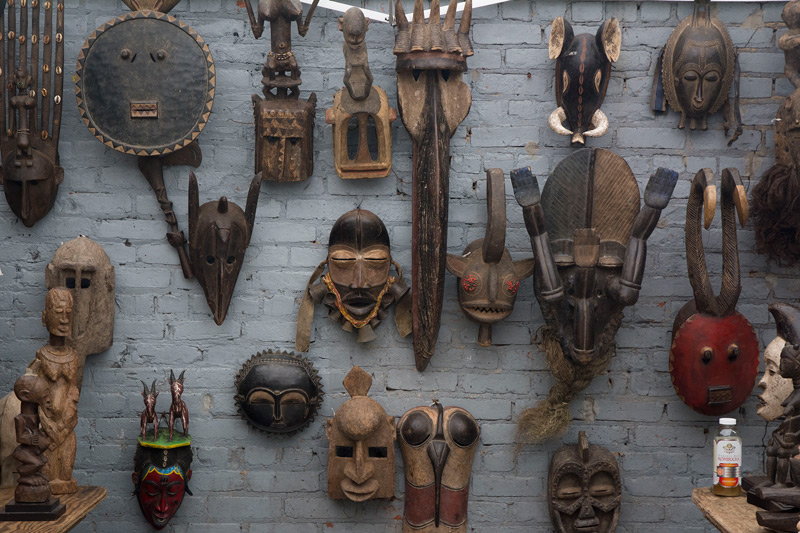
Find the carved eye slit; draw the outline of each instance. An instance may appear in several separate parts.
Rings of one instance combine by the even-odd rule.
[[[693,71],[688,71],[684,76],[684,80],[692,82],[697,80],[699,78],[698,77],[697,73]]]
[[[388,452],[387,447],[368,447],[368,453],[369,457],[374,458],[388,458]]]
[[[70,277],[66,278],[65,284],[67,288],[72,289],[76,288],[76,281],[74,277]]]
[[[569,87],[569,76],[565,69],[562,73],[562,94],[566,94],[567,91]]]
[[[602,70],[598,69],[595,74],[594,79],[594,86],[596,91],[600,93],[600,88],[602,80]]]
[[[212,256],[207,256],[206,260],[208,264],[214,264],[215,262],[215,258]]]
[[[81,289],[86,289],[90,287],[91,285],[91,280],[87,278],[82,278],[81,281],[81,286],[80,284]]]
[[[477,440],[479,433],[477,423],[469,416],[462,412],[456,412],[450,419],[448,423],[448,430],[453,441],[458,445],[462,447],[467,447],[473,444]]]
[[[428,440],[432,433],[432,422],[430,418],[421,412],[416,412],[409,415],[400,428],[400,437],[411,446],[419,446]]]
[[[336,446],[336,457],[352,458],[354,454],[353,446]]]

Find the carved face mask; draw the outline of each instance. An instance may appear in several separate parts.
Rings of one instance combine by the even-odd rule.
[[[710,14],[710,3],[698,0],[695,4],[694,14],[680,22],[672,33],[665,49],[663,67],[664,92],[671,107],[682,114],[678,128],[684,129],[688,117],[690,129],[707,129],[707,116],[719,110],[727,100],[734,76],[736,52],[729,34],[724,25]]]
[[[323,303],[330,310],[331,318],[342,323],[343,330],[357,330],[359,343],[376,339],[373,329],[386,317],[388,309],[393,303],[398,303],[395,320],[401,335],[406,336],[410,330],[406,295],[408,291],[402,276],[402,270],[391,258],[388,232],[384,224],[375,214],[359,208],[346,213],[339,218],[331,229],[327,260],[318,267],[309,280],[305,297],[298,314],[296,346],[298,350],[308,351],[314,301]],[[392,264],[397,271],[398,277],[389,276]],[[321,275],[327,265],[328,273]],[[321,277],[321,282],[314,284]]]
[[[403,459],[405,479],[404,532],[420,531],[429,532],[465,533],[467,529],[467,507],[471,469],[480,434],[479,426],[472,415],[460,407],[444,407],[436,401],[431,407],[424,406],[413,408],[404,414],[397,426],[398,438]]]
[[[314,418],[323,400],[324,395],[320,377],[309,360],[291,353],[267,351],[258,353],[245,363],[236,376],[235,385],[237,392],[234,399],[240,413],[250,425],[269,434],[281,434],[290,435],[307,427]]]
[[[521,280],[533,275],[534,259],[513,261],[505,245],[505,229],[506,221],[504,176],[500,169],[488,169],[487,174],[487,199],[488,219],[485,237],[469,244],[461,256],[448,254],[447,261],[448,271],[459,278],[457,282],[459,303],[466,316],[480,324],[478,344],[482,346],[491,346],[491,325],[505,319],[511,314]]]
[[[780,337],[776,337],[769,343],[764,352],[765,371],[757,386],[763,391],[758,397],[759,402],[756,411],[759,416],[768,421],[772,421],[783,415],[783,408],[781,404],[793,391],[792,380],[780,376],[780,356],[786,341]]]
[[[223,196],[218,202],[208,202],[200,206],[198,186],[196,176],[191,171],[189,189],[189,251],[194,273],[203,289],[216,324],[220,325],[224,322],[232,296],[250,239],[253,228],[261,182],[260,176],[256,176],[251,182],[245,212],[237,205],[230,202]]]
[[[548,500],[551,519],[556,533],[578,533],[582,532],[603,533],[615,532],[619,516],[622,490],[620,473],[617,461],[609,450],[600,446],[589,444],[585,433],[580,431],[578,445],[564,446],[555,453],[551,461],[548,478]]]
[[[182,503],[185,494],[193,495],[188,486],[192,476],[191,464],[193,455],[190,445],[186,444],[173,448],[168,448],[150,444],[146,447],[139,443],[134,460],[134,472],[131,477],[135,487],[134,493],[137,497],[141,510],[147,521],[157,530],[163,529],[177,512]]]
[[[68,289],[74,299],[74,315],[72,332],[67,342],[83,356],[100,353],[109,349],[113,342],[115,310],[115,272],[106,253],[100,245],[85,236],[81,236],[60,245],[46,269],[45,278],[47,289],[62,287]]]
[[[343,404],[327,422],[326,435],[329,441],[328,470],[328,494],[331,499],[347,499],[358,502],[374,499],[392,498],[394,494],[394,476],[395,472],[394,451],[395,428],[394,417],[387,415],[382,406],[367,396],[372,380],[371,376],[356,366],[348,374],[343,383],[351,398]]]
[[[586,33],[575,36],[571,25],[562,17],[557,17],[552,24],[549,46],[549,57],[556,60],[556,95],[558,107],[551,115],[549,122],[552,129],[562,135],[572,135],[572,144],[583,145],[586,137],[599,137],[607,132],[609,124],[608,118],[600,109],[604,99],[610,77],[611,64],[618,60],[621,48],[621,30],[618,21],[614,18],[608,19],[598,30],[596,36]]]

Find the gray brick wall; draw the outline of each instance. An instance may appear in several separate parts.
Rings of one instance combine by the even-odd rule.
[[[117,267],[117,322],[114,348],[88,360],[81,402],[76,476],[79,482],[106,486],[110,495],[76,531],[149,531],[131,493],[130,475],[141,406],[139,379],[164,381],[170,368],[187,369],[187,393],[196,453],[192,490],[167,532],[399,532],[402,509],[402,471],[398,454],[396,502],[337,503],[327,499],[325,419],[346,399],[341,381],[354,363],[374,374],[373,396],[394,416],[434,398],[469,409],[482,424],[482,443],[474,466],[469,518],[472,532],[515,533],[550,530],[543,490],[550,456],[562,440],[524,448],[516,458],[512,435],[520,411],[543,398],[552,382],[542,356],[529,340],[543,322],[529,280],[523,284],[514,314],[494,331],[494,348],[476,346],[477,327],[462,316],[457,304],[454,279],[449,277],[437,354],[426,373],[415,371],[410,339],[400,339],[387,322],[375,343],[361,345],[318,312],[309,355],[321,372],[327,394],[320,418],[306,431],[290,439],[270,439],[248,427],[233,409],[233,376],[241,364],[258,349],[292,349],[298,300],[312,268],[325,257],[327,234],[336,217],[359,204],[379,214],[390,229],[395,259],[410,271],[411,143],[399,120],[394,124],[394,173],[384,180],[345,182],[334,175],[330,129],[321,116],[342,84],[343,60],[335,14],[319,8],[306,39],[293,38],[303,76],[303,93],[318,92],[315,175],[304,184],[263,185],[255,232],[226,322],[220,328],[213,325],[199,285],[182,277],[175,253],[165,241],[166,224],[134,158],[106,149],[81,125],[73,98],[66,94],[60,156],[67,174],[54,210],[34,228],[27,229],[0,203],[0,390],[7,390],[47,338],[39,319],[44,300],[44,267],[60,243],[83,233],[102,243]],[[716,420],[693,413],[674,395],[667,368],[672,317],[691,296],[685,265],[682,230],[689,181],[698,168],[735,166],[750,177],[748,190],[772,162],[773,138],[770,121],[791,86],[783,77],[783,56],[776,47],[782,3],[715,4],[741,51],[744,134],[732,149],[725,146],[720,115],[711,120],[708,132],[677,131],[678,115],[655,117],[648,110],[650,85],[657,53],[678,21],[692,11],[689,3],[517,0],[474,11],[475,55],[464,78],[473,90],[473,109],[452,140],[449,251],[459,252],[485,228],[485,168],[531,166],[542,180],[570,150],[567,138],[552,134],[545,120],[554,107],[553,68],[546,52],[550,21],[560,14],[592,33],[605,17],[616,16],[623,26],[623,51],[613,73],[604,109],[611,122],[610,133],[589,145],[613,148],[627,159],[642,184],[658,166],[670,166],[682,174],[675,196],[651,240],[642,299],[627,311],[611,368],[572,403],[573,422],[563,442],[575,442],[579,429],[618,454],[623,471],[624,495],[620,532],[711,531],[689,499],[693,487],[711,484],[711,443]],[[205,160],[197,172],[203,202],[224,195],[243,204],[251,176],[254,138],[249,94],[257,91],[267,39],[253,39],[241,3],[228,0],[185,0],[173,13],[194,27],[211,46],[218,72],[215,110],[200,140]],[[763,345],[774,336],[766,304],[777,299],[795,301],[800,293],[797,270],[771,266],[754,253],[752,226],[739,231],[743,282],[740,307],[758,331]],[[126,10],[120,1],[70,0],[66,9],[68,73],[74,66],[81,43],[97,26]],[[373,21],[368,37],[372,73],[396,102],[392,27]],[[754,398],[738,413],[745,442],[745,470],[759,470],[766,425],[756,416]],[[508,245],[516,258],[531,254],[519,209],[508,185]],[[186,229],[187,167],[167,169],[166,186]],[[710,268],[720,270],[719,216],[707,237]],[[386,11],[389,2],[375,1],[366,7]]]

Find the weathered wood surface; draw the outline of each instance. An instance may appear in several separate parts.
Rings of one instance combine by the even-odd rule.
[[[695,488],[692,494],[692,500],[708,520],[722,533],[767,533],[771,531],[758,525],[756,519],[756,512],[760,509],[746,502],[746,496],[734,497],[723,497],[714,495],[710,487]]]
[[[106,488],[94,486],[80,486],[76,493],[59,496],[61,503],[66,504],[66,513],[57,520],[48,522],[0,522],[0,533],[18,532],[33,533],[64,533],[70,531],[86,517],[88,513],[98,505],[107,495]],[[0,488],[0,505],[4,505],[14,497],[14,486],[8,486]]]

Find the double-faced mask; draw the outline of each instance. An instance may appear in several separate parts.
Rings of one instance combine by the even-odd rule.
[[[485,238],[471,242],[461,255],[448,254],[447,261],[448,271],[457,277],[458,299],[463,312],[470,319],[480,324],[478,339],[478,344],[482,346],[491,346],[491,325],[506,319],[511,313],[522,280],[532,275],[534,266],[534,259],[513,261],[505,246],[506,220],[504,175],[500,169],[488,169],[487,174],[487,200],[488,218]]]
[[[113,342],[115,310],[115,270],[102,246],[83,235],[65,243],[58,248],[45,270],[45,282],[48,289],[59,287],[69,290],[74,300],[74,314],[72,331],[66,342],[76,349],[82,358],[108,350]]]
[[[2,92],[3,104],[0,114],[0,151],[2,159],[2,183],[5,196],[12,211],[29,228],[49,212],[55,202],[59,185],[63,182],[64,170],[59,165],[58,148],[62,110],[64,52],[64,0],[54,0],[39,6],[37,2],[30,6],[25,2],[10,3],[7,9],[4,1],[0,9],[6,11],[0,29],[0,33],[7,32],[9,45],[5,47],[5,68],[0,71],[0,84],[5,88]],[[39,20],[47,32],[28,35],[28,19],[31,15],[37,24],[35,32],[39,32]],[[39,39],[43,37],[45,53],[40,66]]]
[[[401,268],[392,261],[388,231],[382,221],[371,212],[359,208],[343,214],[332,227],[329,238],[327,260],[319,265],[309,280],[298,315],[296,343],[296,348],[301,351],[308,351],[315,303],[322,303],[328,308],[330,317],[341,324],[345,331],[358,331],[358,342],[368,342],[377,338],[373,331],[386,317],[390,306],[396,303],[395,322],[402,336],[410,333],[410,318],[408,312],[408,288],[404,281]],[[393,265],[398,276],[390,276],[390,270]]]
[[[397,437],[403,458],[405,479],[404,533],[420,532],[463,533],[467,532],[467,509],[471,471],[475,452],[479,442],[480,429],[476,420],[469,412],[459,407],[444,407],[437,402],[430,406],[422,406],[413,408],[404,414],[397,425]]]
[[[329,441],[328,466],[328,494],[331,499],[347,499],[358,502],[374,499],[393,498],[395,473],[394,449],[395,429],[394,416],[388,416],[382,406],[367,396],[372,383],[372,377],[356,365],[348,374],[343,383],[351,398],[344,403],[327,422],[326,435]]]
[[[694,14],[681,21],[671,35],[665,49],[663,60],[663,90],[669,105],[676,111],[682,113],[678,128],[683,129],[688,122],[690,129],[707,129],[708,116],[718,111],[727,101],[734,77],[736,52],[730,35],[722,22],[711,15],[709,0],[700,0],[695,2]]]
[[[257,353],[246,362],[236,375],[235,384],[236,389],[235,402],[240,413],[250,425],[269,434],[278,434],[291,435],[307,427],[315,417],[324,395],[320,377],[309,360],[289,352],[275,352],[269,351]]]
[[[143,444],[140,442],[137,447],[134,459],[134,471],[132,475],[134,490],[142,513],[154,529],[162,530],[176,514],[182,503],[185,494],[193,495],[188,486],[192,476],[191,466],[193,455],[189,442],[175,447],[169,447],[152,443]]]
[[[758,397],[758,403],[756,411],[759,416],[768,421],[775,420],[783,415],[783,408],[782,403],[793,391],[792,380],[781,376],[780,369],[781,354],[786,342],[782,337],[776,337],[767,346],[764,351],[764,374],[756,386],[763,391]]]
[[[609,82],[612,64],[618,60],[621,48],[621,31],[619,23],[615,18],[608,19],[598,30],[595,36],[588,33],[575,35],[571,25],[562,17],[558,17],[553,21],[549,43],[549,58],[556,61],[556,76],[555,80],[557,108],[551,115],[549,121],[550,127],[558,134],[572,136],[572,145],[583,145],[586,137],[600,137],[608,131],[609,121],[600,108],[603,102]]]
[[[586,434],[581,430],[577,445],[564,446],[557,451],[551,460],[547,484],[548,505],[553,526],[557,533],[579,533],[583,532],[604,533],[612,533],[616,531],[620,510],[622,488],[619,466],[613,454],[604,447],[589,444]]]
[[[194,273],[204,292],[216,324],[220,325],[224,322],[236,283],[253,230],[261,182],[260,175],[253,178],[250,187],[245,211],[224,196],[217,200],[199,205],[199,192],[196,176],[190,172],[189,195],[189,254]]]

